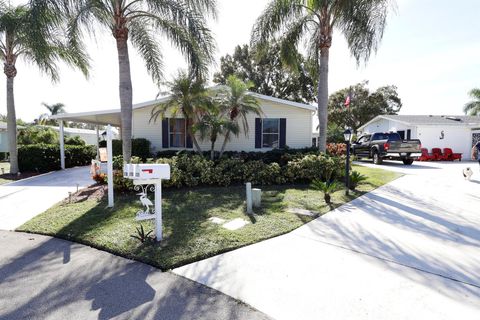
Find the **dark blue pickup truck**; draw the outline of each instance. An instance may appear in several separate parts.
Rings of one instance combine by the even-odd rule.
[[[384,159],[397,160],[403,161],[404,165],[411,165],[421,154],[421,143],[419,139],[407,140],[403,140],[397,132],[389,132],[387,133],[381,133],[365,134],[360,136],[357,141],[352,144],[352,154],[359,158],[366,158],[373,159],[374,164],[381,164]]]

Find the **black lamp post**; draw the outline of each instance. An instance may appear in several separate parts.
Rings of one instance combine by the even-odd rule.
[[[352,136],[352,132],[350,128],[347,128],[344,132],[344,137],[346,144],[346,180],[345,178],[346,184],[346,194],[348,197],[349,193],[349,179],[350,159],[350,143]]]

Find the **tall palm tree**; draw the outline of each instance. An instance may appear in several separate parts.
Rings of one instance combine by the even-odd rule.
[[[475,88],[471,90],[470,89],[469,95],[473,100],[464,105],[463,111],[464,111],[466,115],[476,116],[480,116],[480,88]]]
[[[58,16],[53,11],[45,10],[40,14],[28,6],[15,6],[7,5],[4,1],[0,1],[0,58],[4,63],[4,70],[7,80],[7,123],[10,163],[10,172],[15,175],[18,171],[17,140],[17,132],[14,93],[14,80],[17,74],[16,62],[21,58],[37,66],[40,70],[48,75],[54,82],[59,79],[56,62],[62,60],[68,64],[80,68],[86,76],[88,72],[88,60],[80,49],[65,46],[61,41],[63,36],[60,32]]]
[[[209,108],[212,101],[206,88],[205,83],[202,79],[184,71],[180,71],[176,77],[172,81],[165,84],[168,89],[169,99],[165,102],[157,105],[152,109],[150,121],[156,122],[159,117],[164,118],[168,110],[173,118],[180,114],[184,119],[188,119],[190,124],[187,127],[187,133],[191,139],[197,152],[202,153],[200,146],[193,131],[193,125],[199,122],[203,113]]]
[[[328,115],[327,109],[328,101],[328,80],[329,52],[332,44],[333,30],[338,30],[345,36],[351,53],[358,63],[362,60],[367,61],[372,51],[376,50],[383,35],[388,11],[388,4],[394,0],[272,0],[257,21],[252,32],[252,45],[263,48],[276,37],[279,36],[281,45],[280,53],[282,58],[286,63],[294,65],[298,52],[298,48],[301,42],[306,42],[309,58],[313,61],[318,74],[318,116],[320,125],[319,134],[319,150],[325,152],[326,146]]]
[[[129,161],[131,154],[132,122],[132,86],[129,56],[128,39],[144,60],[147,70],[155,81],[159,82],[162,78],[162,52],[157,41],[158,35],[163,35],[184,54],[193,73],[197,75],[207,74],[208,65],[213,61],[213,54],[215,46],[210,30],[206,26],[206,18],[211,17],[216,17],[216,0],[31,0],[39,7],[46,6],[62,8],[71,14],[72,18],[69,31],[72,44],[78,45],[83,29],[95,33],[95,24],[102,26],[111,32],[116,41],[119,67],[119,93],[121,109],[121,129],[124,161]]]
[[[232,75],[227,78],[225,89],[221,90],[219,95],[220,99],[220,103],[222,107],[228,114],[230,121],[238,123],[241,122],[244,134],[248,136],[249,129],[247,115],[251,113],[261,116],[262,112],[258,100],[247,91],[253,86],[253,83],[246,83],[234,75]],[[232,133],[238,136],[238,131],[236,134],[230,130],[226,130],[225,137],[220,153],[221,158],[226,148],[227,143],[230,139]]]
[[[211,110],[206,111],[201,118],[193,127],[193,132],[199,132],[201,140],[204,140],[208,138],[210,141],[210,157],[213,161],[215,157],[215,144],[217,140],[219,135],[229,133],[238,134],[239,130],[238,123],[229,119],[225,114],[223,114],[218,106],[214,106]]]
[[[62,103],[57,103],[49,105],[50,104],[42,103],[42,105],[50,112],[48,113],[41,114],[38,120],[39,124],[44,125],[53,125],[57,124],[57,120],[50,119],[52,115],[53,116],[58,114],[65,113],[65,105]]]

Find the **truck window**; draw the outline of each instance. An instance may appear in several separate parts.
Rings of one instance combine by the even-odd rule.
[[[401,139],[398,133],[375,133],[372,140],[385,140],[396,141],[401,140]]]

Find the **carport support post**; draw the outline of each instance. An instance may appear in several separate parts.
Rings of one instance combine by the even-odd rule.
[[[96,125],[96,153],[97,151],[96,159],[97,161],[100,160],[99,147],[99,138],[100,140],[99,131],[99,127],[100,126]]]
[[[156,241],[158,242],[162,240],[163,236],[162,227],[162,200],[161,179],[159,182],[155,184],[155,216],[156,214],[155,223]]]
[[[107,168],[108,190],[108,207],[111,208],[114,206],[114,200],[113,183],[114,185],[113,178],[113,165],[112,144],[112,132],[111,127],[109,124],[107,127]]]
[[[59,123],[59,131],[60,135],[59,139],[60,145],[60,157],[61,169],[64,170],[65,168],[65,155],[64,136],[64,124],[62,120],[60,120]]]

